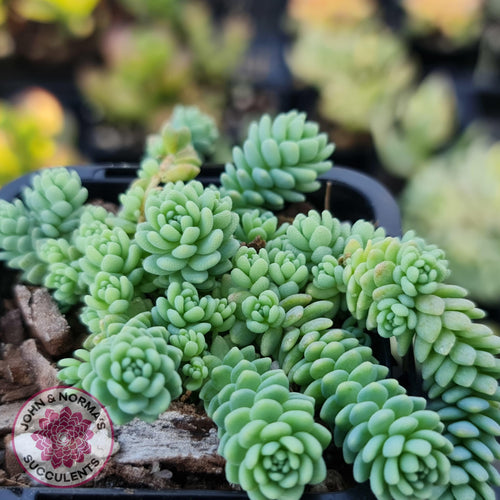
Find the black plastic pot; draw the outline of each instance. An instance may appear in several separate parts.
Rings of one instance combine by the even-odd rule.
[[[388,235],[397,237],[401,232],[401,223],[398,205],[388,190],[380,183],[368,176],[357,171],[341,167],[334,167],[321,177],[323,187],[308,200],[319,209],[327,208],[339,219],[352,222],[361,219],[369,220],[385,228]],[[62,489],[41,487],[0,490],[0,500],[49,500],[53,499],[76,500],[83,499],[104,500],[109,498],[123,500],[130,498],[135,500],[164,498],[174,500],[202,499],[206,500],[227,499],[244,500],[248,496],[241,492],[193,490],[170,490],[154,491],[134,489],[78,488],[66,488]],[[78,173],[89,192],[89,199],[102,199],[116,203],[119,194],[123,192],[136,177],[137,166],[105,166],[94,165],[70,167]],[[343,491],[324,493],[305,493],[303,500],[371,500],[375,498],[367,482]],[[36,173],[31,173],[19,178],[0,189],[0,198],[9,201],[20,195],[24,187],[30,184],[31,177]],[[392,360],[388,340],[373,336],[373,352],[380,362],[391,368]],[[217,184],[222,166],[205,166],[198,178],[205,184]],[[329,206],[324,207],[325,192],[329,190]]]
[[[248,498],[246,493],[225,491],[179,490],[170,490],[156,491],[125,489],[115,489],[99,488],[95,489],[83,488],[60,489],[52,488],[31,488],[17,491],[10,490],[0,491],[0,500],[84,500],[92,498],[94,500],[158,500],[162,499],[175,500],[243,500]],[[304,493],[302,500],[372,500],[376,499],[366,482],[348,490],[332,493]]]
[[[316,205],[318,209],[327,208],[339,219],[353,222],[359,219],[369,220],[385,228],[388,236],[397,236],[401,234],[401,221],[399,209],[397,203],[388,190],[376,180],[360,172],[344,167],[333,167],[330,171],[321,176],[322,188],[311,197],[310,202]],[[68,167],[77,172],[82,180],[83,185],[89,190],[89,198],[99,198],[116,203],[119,194],[123,192],[135,178],[138,167],[133,165],[93,165]],[[31,177],[37,173],[33,172],[20,177],[0,189],[0,198],[9,201],[21,194],[22,189],[30,183]],[[203,167],[198,179],[207,184],[219,184],[219,175],[223,168],[219,165],[208,165]],[[327,183],[331,183],[330,203],[329,208],[318,205],[324,198]]]

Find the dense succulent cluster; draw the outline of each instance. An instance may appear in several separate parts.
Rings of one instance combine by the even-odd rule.
[[[51,289],[63,309],[75,308],[90,334],[73,357],[59,361],[61,382],[85,389],[102,401],[117,425],[135,417],[153,421],[181,392],[200,397],[218,428],[221,455],[225,458],[227,480],[244,488],[252,499],[300,498],[306,484],[323,481],[327,469],[322,455],[332,436],[358,481],[368,481],[379,500],[408,498],[493,499],[492,486],[500,483],[493,461],[500,458],[500,390],[500,340],[481,320],[484,316],[461,287],[447,283],[450,272],[444,251],[409,232],[401,237],[388,237],[383,229],[368,221],[342,222],[327,210],[312,209],[284,222],[266,209],[299,199],[318,186],[317,176],[330,164],[327,157],[333,149],[304,114],[293,112],[253,123],[243,149],[235,149],[235,164],[221,175],[221,188],[192,179],[192,136],[185,128],[159,135],[155,151],[170,147],[166,160],[146,156],[116,215],[99,206],[84,204],[87,194],[71,172],[60,168],[36,177],[21,199],[0,202],[0,258]],[[413,355],[427,399],[411,395],[375,356],[382,338],[393,340],[404,363]]]
[[[332,273],[340,290],[345,290],[348,310],[356,319],[365,321],[368,329],[377,330],[382,337],[396,337],[399,351],[404,356],[413,345],[415,358],[420,368],[424,382],[423,387],[430,399],[430,405],[443,415],[445,434],[456,447],[449,457],[452,464],[448,494],[450,498],[461,498],[461,494],[475,492],[485,498],[493,498],[494,494],[485,482],[499,485],[500,477],[492,462],[497,459],[500,450],[492,436],[499,435],[500,427],[498,389],[500,374],[500,362],[496,356],[500,353],[500,340],[488,327],[474,321],[484,317],[484,313],[466,298],[466,290],[454,285],[444,284],[449,269],[443,251],[424,242],[409,232],[401,239],[391,237],[363,247],[356,242],[346,245],[345,257]],[[472,398],[474,405],[466,405],[459,411],[451,411],[446,402],[458,393],[464,398]],[[483,446],[477,447],[471,439],[479,438],[486,434]],[[486,418],[476,417],[480,411]]]
[[[363,346],[346,330],[331,329],[324,332],[310,331],[302,337],[298,345],[304,356],[289,370],[288,377],[301,387],[304,392],[313,396],[317,404],[321,405],[320,418],[333,428],[335,444],[342,448],[346,462],[353,463],[355,480],[362,482],[369,479],[372,490],[378,498],[390,498],[396,500],[407,498],[431,498],[448,483],[450,464],[446,456],[453,449],[452,445],[441,433],[443,426],[437,413],[425,409],[426,403],[423,398],[409,396],[395,379],[387,379],[388,368],[377,364],[369,347]]]
[[[283,498],[298,500],[302,495],[305,485],[320,483],[326,476],[326,467],[323,457],[323,452],[332,438],[327,429],[314,421],[314,399],[296,392],[290,392],[289,381],[285,373],[279,369],[271,370],[271,358],[258,358],[252,346],[241,350],[234,348],[225,356],[220,365],[212,370],[210,379],[199,394],[204,402],[207,413],[217,425],[220,440],[219,452],[226,460],[226,476],[231,483],[240,484],[252,500]]]
[[[41,284],[47,270],[47,264],[37,255],[37,247],[49,238],[61,238],[68,239],[73,231],[77,228],[82,207],[87,200],[87,190],[83,188],[78,173],[62,168],[44,170],[33,177],[31,185],[24,188],[20,198],[11,203],[0,199],[0,216],[1,220],[0,237],[1,258],[6,261],[9,266],[23,272],[22,278],[32,284]]]

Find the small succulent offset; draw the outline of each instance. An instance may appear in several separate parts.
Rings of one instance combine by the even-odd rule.
[[[359,482],[368,481],[377,499],[493,499],[500,477],[492,462],[500,458],[499,338],[481,321],[485,314],[467,296],[465,288],[448,283],[450,272],[445,252],[409,231],[401,237],[387,236],[385,230],[368,221],[344,222],[327,210],[313,209],[282,222],[271,210],[300,200],[318,187],[318,176],[332,165],[328,158],[334,148],[303,113],[291,112],[253,122],[243,149],[235,148],[233,160],[221,176],[221,187],[201,184],[192,168],[164,171],[158,166],[194,158],[193,136],[185,129],[165,129],[153,142],[116,215],[85,203],[87,193],[70,170],[58,169],[40,174],[18,200],[0,202],[0,257],[22,273],[22,279],[52,287],[62,309],[75,308],[90,334],[73,357],[59,361],[61,382],[88,390],[104,403],[116,425],[137,417],[151,422],[183,393],[202,404],[217,426],[228,482],[240,485],[252,499],[301,498],[306,485],[324,481],[327,470],[324,451],[334,441]],[[403,362],[413,356],[426,398],[412,394],[375,358],[377,338],[392,339]]]

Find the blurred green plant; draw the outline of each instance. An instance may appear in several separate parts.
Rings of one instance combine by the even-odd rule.
[[[487,0],[485,3],[485,14],[484,29],[482,30],[479,45],[479,52],[476,66],[474,69],[474,82],[480,86],[489,85],[495,85],[500,75],[500,0]]]
[[[414,174],[430,156],[441,148],[452,138],[457,126],[457,106],[455,93],[450,79],[444,75],[435,73],[428,76],[416,87],[407,92],[397,101],[395,106],[382,106],[373,117],[371,130],[378,156],[384,168],[394,174],[405,178]]]
[[[166,105],[170,104],[172,98],[177,99],[189,90],[191,78],[189,64],[181,50],[179,43],[169,31],[157,26],[144,27],[137,25],[129,27],[116,27],[109,30],[104,36],[102,50],[105,63],[103,68],[92,67],[86,68],[79,74],[79,85],[84,95],[94,109],[110,122],[133,123],[148,121]]]
[[[14,43],[11,35],[8,30],[6,25],[7,17],[7,7],[4,0],[0,0],[0,57],[4,57],[10,55],[14,49]]]
[[[185,34],[188,46],[192,54],[194,69],[200,80],[210,85],[224,83],[232,76],[240,63],[247,48],[251,33],[248,20],[242,17],[233,16],[227,17],[220,23],[216,25],[212,20],[208,6],[201,2],[185,2],[182,14],[182,28]]]
[[[401,40],[377,21],[347,26],[341,26],[336,29],[327,29],[305,23],[299,27],[295,41],[288,56],[289,65],[294,76],[304,82],[318,88],[319,94],[318,113],[345,129],[355,132],[368,132],[374,111],[382,103],[392,106],[396,97],[410,85],[415,77],[416,67]]]
[[[91,14],[101,0],[16,0],[11,3],[14,10],[21,16],[26,19],[42,23],[52,23],[60,26],[67,30],[69,34],[78,37],[86,36],[90,34],[94,28],[95,21]]]
[[[486,304],[497,304],[500,293],[500,284],[497,278],[500,268],[500,225],[497,215],[500,208],[500,143],[487,138],[482,132],[470,127],[450,151],[444,154],[430,159],[409,181],[401,196],[401,204],[404,226],[412,228],[424,237],[444,249],[449,260],[452,273],[449,281],[467,288],[476,300]]]
[[[452,8],[448,0],[403,0],[401,4],[406,15],[406,28],[410,35],[421,38],[432,37],[434,45],[438,42],[445,48],[451,49],[467,45],[477,40],[483,27],[483,12],[484,0],[458,0],[454,2]]]
[[[122,7],[126,9],[140,21],[154,21],[160,19],[164,19],[166,20],[174,18],[179,15],[180,8],[182,3],[180,0],[143,0],[139,1],[135,0],[121,0]]]
[[[60,102],[49,92],[41,88],[30,88],[14,97],[11,101],[0,101],[0,185],[10,181],[26,173],[45,167],[57,165],[69,165],[81,160],[80,156],[72,146],[73,140],[71,118],[65,112]]]
[[[173,1],[161,6],[158,2],[151,2],[138,9],[144,14],[128,24],[113,27],[103,37],[101,47],[104,64],[99,67],[88,67],[79,74],[79,85],[87,101],[102,119],[111,123],[140,125],[147,130],[154,128],[170,114],[173,106],[178,103],[196,103],[216,117],[220,115],[225,97],[225,84],[240,62],[249,44],[250,32],[247,22],[228,16],[220,26],[216,25],[205,4],[190,1],[177,5]],[[176,13],[169,17],[165,14],[172,9]],[[131,7],[138,2],[128,2],[126,6]],[[163,14],[157,11],[165,8]]]

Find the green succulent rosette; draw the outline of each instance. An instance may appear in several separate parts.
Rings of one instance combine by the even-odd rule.
[[[192,358],[200,356],[206,349],[207,345],[203,334],[194,330],[188,329],[181,329],[178,333],[170,335],[168,343],[178,348],[182,353],[182,361],[190,361]]]
[[[306,121],[306,114],[293,111],[286,113],[282,113],[273,119],[269,115],[265,115],[257,122],[253,122],[249,128],[248,137],[241,148],[236,146],[233,150],[233,163],[226,163],[225,171],[220,178],[223,192],[229,194],[233,200],[235,208],[243,207],[247,208],[260,207],[270,209],[280,209],[288,202],[305,201],[305,193],[316,191],[320,185],[316,178],[330,169],[332,165],[328,158],[333,153],[334,145],[328,143],[327,134],[320,133],[317,123]]]
[[[305,485],[321,482],[326,477],[326,468],[322,454],[332,438],[328,430],[314,420],[314,400],[299,393],[290,392],[288,379],[282,370],[269,370],[270,359],[253,360],[234,347],[225,357],[220,365],[212,370],[209,380],[200,393],[208,413],[217,425],[220,439],[219,452],[226,460],[226,476],[229,482],[241,485],[251,499],[270,499],[283,498],[298,499],[302,496]]]
[[[201,288],[208,283],[210,278],[220,276],[231,269],[231,259],[240,245],[233,235],[238,223],[238,216],[233,212],[230,198],[221,196],[219,192],[211,188],[204,188],[199,181],[179,182],[166,184],[162,190],[152,193],[147,199],[145,207],[145,221],[138,225],[135,237],[138,244],[147,254],[143,261],[143,266],[146,271],[154,275],[171,277],[180,275],[184,281],[188,281]]]
[[[76,171],[70,170],[62,167],[45,169],[38,175],[33,177],[31,185],[25,188],[21,195],[28,209],[36,221],[36,237],[58,238],[68,235],[77,228],[82,207],[87,200],[88,190],[82,186],[80,178]]]
[[[150,313],[152,308],[152,303],[149,298],[136,296],[131,299],[125,312],[119,313],[112,313],[105,308],[101,310],[90,306],[86,305],[80,309],[79,318],[82,323],[88,328],[90,334],[84,341],[83,346],[89,349],[111,334],[109,332],[112,327],[122,327],[127,323],[138,316],[146,312]]]
[[[63,238],[57,239],[49,239],[40,241],[37,247],[37,254],[40,259],[47,263],[48,267],[44,278],[43,285],[50,289],[54,298],[58,303],[62,310],[81,301],[81,297],[88,291],[81,279],[81,269],[77,260],[82,256],[79,250],[67,240]]]
[[[340,256],[343,252],[346,240],[350,233],[350,224],[346,223],[342,223],[332,215],[330,211],[325,210],[321,212],[315,210],[311,210],[306,214],[300,213],[295,217],[293,222],[287,229],[286,233],[288,248],[298,254],[303,254],[306,258],[309,267],[319,263],[325,255],[329,255]]]
[[[266,249],[262,248],[257,251],[255,248],[243,245],[238,250],[233,257],[232,262],[232,268],[230,272],[231,279],[230,292],[248,292],[249,294],[257,296],[264,291],[272,288],[272,283],[269,274],[269,268],[270,262],[268,253]]]
[[[172,333],[177,333],[182,329],[191,329],[204,334],[210,331],[215,334],[229,330],[235,319],[234,314],[236,303],[229,303],[226,298],[214,298],[210,295],[201,296],[194,285],[187,282],[173,281],[165,291],[164,296],[158,297],[152,312],[153,319],[155,324],[164,326]]]
[[[81,282],[81,271],[77,265],[68,264],[63,262],[55,262],[49,266],[43,285],[52,290],[52,295],[63,310],[68,307],[79,303],[83,295],[86,293],[87,289]]]
[[[1,259],[7,263],[10,268],[23,270],[22,278],[29,282],[35,283],[41,280],[45,272],[46,265],[42,262],[40,262],[33,247],[32,240],[30,236],[33,230],[34,222],[28,210],[20,199],[16,199],[11,203],[4,200],[0,200],[0,244],[2,250],[0,254]]]
[[[180,376],[177,371],[182,355],[180,350],[168,344],[168,332],[162,327],[140,327],[129,324],[122,327],[120,331],[104,339],[89,351],[81,349],[75,352],[76,358],[65,359],[58,362],[61,369],[58,374],[59,379],[88,391],[104,404],[113,422],[118,425],[124,424],[137,417],[147,421],[154,421],[158,415],[167,409],[171,401],[180,395],[182,391]]]
[[[127,234],[123,229],[116,227],[104,231],[100,234],[95,236],[89,243],[85,250],[84,254],[79,260],[79,265],[82,270],[82,280],[90,286],[94,281],[98,273],[103,272],[118,275],[124,275],[135,285],[140,286],[145,274],[141,264],[142,263],[143,253],[141,249]]]
[[[194,356],[188,362],[183,364],[181,369],[183,377],[183,384],[187,391],[196,391],[200,389],[209,375],[209,369],[205,361],[204,357]]]
[[[96,205],[87,204],[83,206],[78,227],[73,233],[71,239],[72,243],[77,249],[82,256],[85,252],[86,248],[90,245],[94,245],[94,242],[100,238],[105,231],[112,229],[115,215],[107,211],[104,207]]]
[[[276,248],[269,251],[269,275],[271,279],[278,287],[278,295],[283,298],[302,292],[310,276],[305,255],[296,253],[290,250],[280,250]]]
[[[274,213],[269,211],[255,208],[257,209],[242,209],[237,211],[240,217],[240,222],[235,232],[235,237],[245,243],[251,243],[257,239],[266,242],[277,237],[285,231],[287,224],[279,225],[278,219]]]

